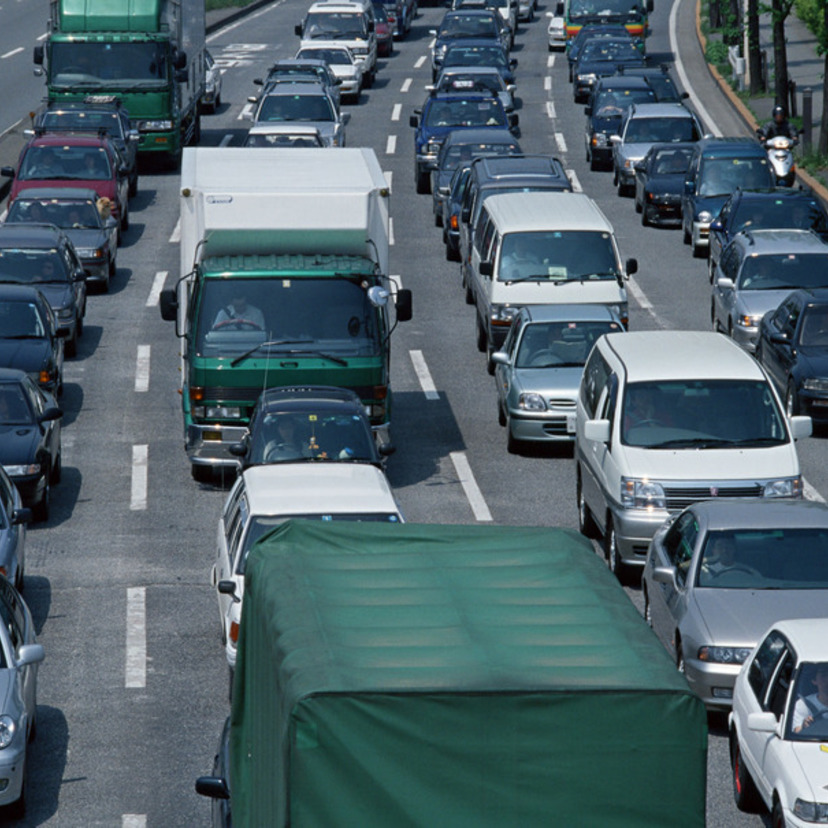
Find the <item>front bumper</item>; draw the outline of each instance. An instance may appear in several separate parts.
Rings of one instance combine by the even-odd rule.
[[[820,393],[800,389],[799,394],[799,401],[800,413],[811,417],[814,422],[828,423],[828,396],[818,394]]]
[[[685,665],[685,676],[691,688],[702,700],[708,708],[718,710],[729,710],[732,704],[733,687],[737,676],[741,668],[741,664],[728,664],[699,661],[696,657],[691,658],[689,653],[684,653]]]
[[[17,801],[20,797],[22,792],[26,761],[26,735],[18,732],[14,738],[14,743],[0,752],[0,806],[5,806]]]
[[[642,205],[642,209],[646,210],[647,219],[652,224],[658,225],[663,224],[681,224],[682,213],[681,202],[679,197],[668,199],[662,196],[649,199],[646,194]]]
[[[523,409],[509,409],[509,419],[511,434],[516,440],[530,442],[573,442],[575,435],[575,413],[574,406],[572,412],[551,410],[536,412],[528,412]]]
[[[656,509],[651,510],[637,509],[620,509],[614,506],[612,510],[618,551],[621,557],[625,563],[643,567],[645,563],[650,542],[657,529],[662,525],[669,515],[668,510]]]
[[[82,259],[81,260],[84,269],[88,274],[88,280],[95,281],[106,281],[109,274],[109,261],[106,259]]]
[[[437,153],[417,153],[415,157],[417,170],[419,174],[429,173],[437,169]]]
[[[229,453],[229,446],[242,440],[249,430],[246,425],[236,426],[208,424],[210,425],[192,424],[187,424],[186,433],[186,450],[189,460],[194,465],[207,466],[214,468],[225,467],[238,468],[238,459]]]
[[[735,323],[732,327],[732,339],[738,344],[750,353],[755,353],[756,349],[756,344],[759,337],[759,326],[744,327]]]

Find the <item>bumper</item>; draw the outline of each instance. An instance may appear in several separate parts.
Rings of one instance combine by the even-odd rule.
[[[14,741],[20,741],[21,745],[17,748],[11,746],[3,750],[0,760],[0,806],[4,806],[17,801],[21,797],[26,761],[26,740],[25,735],[18,734]]]
[[[342,81],[338,88],[340,95],[352,95],[356,94],[360,91],[361,81],[354,78],[355,79],[342,79]]]
[[[631,167],[620,166],[618,169],[617,177],[620,185],[626,187],[633,187],[635,184],[635,170]]]
[[[813,392],[800,390],[799,397],[800,413],[811,417],[814,422],[828,423],[828,397],[820,396]]]
[[[681,223],[682,213],[680,200],[674,203],[666,202],[654,202],[645,200],[642,207],[646,212],[647,218],[650,223],[655,225],[666,224],[672,225]]]
[[[242,440],[249,430],[245,426],[210,425],[188,424],[186,431],[186,450],[188,457],[193,465],[207,466],[215,468],[226,467],[236,468],[239,460],[229,453],[229,446]]]
[[[533,413],[522,410],[509,409],[509,419],[511,434],[517,440],[529,442],[572,442],[575,436],[575,410],[569,413],[548,411]]]
[[[669,515],[668,510],[655,510],[649,511],[638,509],[620,510],[613,506],[613,518],[616,534],[616,540],[619,553],[625,563],[644,567],[650,542],[657,529],[662,525]]]
[[[95,281],[106,281],[109,273],[109,264],[108,260],[94,259],[81,259],[84,270],[88,273],[88,280]]]
[[[737,676],[741,668],[740,664],[724,664],[705,662],[690,658],[685,652],[685,673],[689,686],[702,700],[708,708],[719,710],[729,710],[732,704],[733,687]]]
[[[709,222],[700,222],[695,219],[692,223],[692,231],[691,236],[693,246],[699,248],[707,248],[709,245]]]
[[[595,83],[595,80],[580,80],[576,78],[573,84],[573,93],[576,102],[585,100],[589,95]]]
[[[417,153],[415,157],[417,171],[421,174],[430,172],[437,169],[437,154]]]
[[[611,145],[602,143],[595,143],[593,138],[589,138],[589,147],[591,159],[596,163],[611,165],[612,161],[612,149]],[[598,139],[601,141],[603,136]]]
[[[759,330],[758,326],[746,328],[739,325],[734,325],[732,329],[732,339],[738,344],[750,353],[755,353],[757,340],[759,335]]]
[[[10,476],[19,492],[24,505],[31,506],[39,503],[43,495],[46,484],[46,476],[41,474],[36,475],[16,476]]]

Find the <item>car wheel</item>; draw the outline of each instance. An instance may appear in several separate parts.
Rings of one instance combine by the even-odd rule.
[[[234,668],[230,666],[229,671],[228,694],[228,701],[232,704],[233,695],[234,675]]]
[[[711,311],[710,311],[712,330],[715,332],[719,332],[720,329],[718,323],[716,315],[716,311],[715,302],[711,301]]]
[[[121,218],[120,227],[121,231],[127,231],[129,228],[129,218],[128,209],[125,204],[122,211]]]
[[[641,214],[641,222],[642,226],[646,227],[650,224],[648,216],[648,212],[646,207],[642,205],[640,212]]]
[[[509,418],[507,418],[506,426],[507,432],[507,452],[510,454],[518,454],[520,450],[520,441],[514,437],[511,427],[511,422]]]
[[[58,452],[54,467],[52,469],[50,479],[51,483],[56,485],[60,483],[62,475],[62,452]]]
[[[792,417],[798,415],[800,409],[797,395],[793,383],[789,382],[786,390],[785,399],[785,409],[788,417]]]
[[[613,182],[612,180],[613,187],[618,187],[619,183],[619,179],[617,167],[613,166]]]
[[[44,487],[43,493],[40,501],[33,507],[32,512],[35,521],[44,522],[48,520],[50,507],[50,491],[51,487],[49,479],[47,478]]]
[[[786,828],[786,823],[783,808],[780,801],[778,799],[774,804],[771,819],[772,828]]]
[[[191,473],[192,477],[196,482],[203,483],[211,483],[213,480],[213,470],[211,466],[195,464],[191,464]]]
[[[463,283],[463,287],[465,291],[465,300],[466,304],[470,305],[474,305],[474,298],[469,280],[466,276],[465,270],[461,266],[462,279]]]
[[[686,225],[687,224],[682,223],[683,235],[683,243],[688,246],[691,242],[691,234]]]
[[[643,590],[644,594],[644,604],[643,617],[646,624],[652,629],[653,625],[652,618],[652,613],[650,604],[648,596],[646,589]]]
[[[460,262],[460,257],[459,252],[450,242],[446,242],[445,255],[447,261],[451,261]]]
[[[439,213],[435,213],[434,216],[434,223],[435,227],[442,227],[443,225],[443,219],[441,214]]]
[[[593,155],[589,158],[590,168],[591,171],[599,171],[600,165],[596,158]]]
[[[619,581],[623,583],[626,575],[626,566],[622,558],[618,549],[617,536],[612,517],[608,514],[604,537],[605,555],[609,569],[616,577]]]
[[[642,203],[638,200],[637,195],[634,198],[634,207],[636,212],[639,213],[643,214],[643,207]]]
[[[742,760],[737,734],[732,732],[730,738],[730,749],[733,787],[735,804],[739,810],[753,813],[759,810],[761,806],[761,800],[754,782]]]
[[[587,504],[583,492],[580,468],[577,473],[576,494],[578,512],[579,530],[582,535],[589,538],[594,538],[598,535],[597,527]]]
[[[476,323],[476,343],[478,351],[485,352],[487,348],[487,334],[478,314],[475,315]]]
[[[108,274],[110,278],[114,277],[117,272],[117,268],[115,258],[111,256],[109,263],[108,270]],[[107,289],[109,283],[107,279]]]
[[[130,179],[128,191],[128,196],[132,197],[136,196],[138,192],[138,175],[136,171],[135,173]]]
[[[501,427],[507,426],[507,418],[505,410],[501,400],[498,398],[497,408],[498,412],[498,422]]]
[[[65,343],[65,354],[70,357],[73,357],[77,355],[78,338],[78,333],[76,328],[71,338],[67,339]]]
[[[490,376],[493,376],[495,372],[495,364],[492,359],[493,352],[488,346],[486,350],[487,358],[487,371]]]
[[[707,249],[705,246],[693,243],[692,248],[692,254],[694,258],[705,258],[707,254]]]
[[[416,192],[419,194],[427,194],[431,192],[430,174],[426,173],[422,173],[418,171],[416,173]]]

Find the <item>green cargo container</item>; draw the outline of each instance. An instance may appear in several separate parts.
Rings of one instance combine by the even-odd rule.
[[[312,828],[328,826],[454,828],[553,826],[655,828],[705,825],[706,711],[587,541],[568,530],[482,526],[327,524],[295,521],[278,528],[254,547],[248,564],[231,719],[230,770],[234,826]]]

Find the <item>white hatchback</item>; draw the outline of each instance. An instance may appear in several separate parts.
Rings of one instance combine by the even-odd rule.
[[[239,475],[225,502],[218,527],[217,558],[211,572],[211,583],[217,589],[223,641],[229,666],[234,669],[244,587],[245,566],[249,550],[258,539],[288,519],[403,522],[402,514],[384,473],[371,464],[298,463],[254,466]]]
[[[735,800],[738,807],[746,811],[757,811],[765,807],[772,812],[772,826],[799,828],[828,822],[828,796],[825,787],[828,737],[828,619],[781,620],[768,630],[743,666],[737,678],[729,721],[730,745]]]

